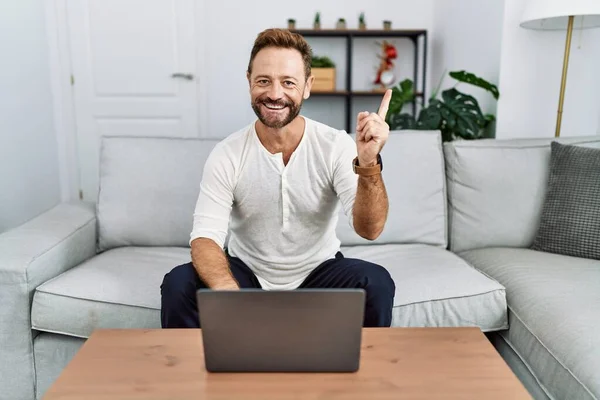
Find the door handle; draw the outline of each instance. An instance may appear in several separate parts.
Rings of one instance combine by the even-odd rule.
[[[181,78],[189,80],[193,80],[194,78],[195,77],[191,74],[179,73],[173,73],[172,76],[172,78]]]

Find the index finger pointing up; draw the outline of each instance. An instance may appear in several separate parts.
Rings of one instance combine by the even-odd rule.
[[[392,95],[392,90],[388,88],[385,93],[378,111],[378,115],[383,119],[385,120],[388,111],[389,105]]]

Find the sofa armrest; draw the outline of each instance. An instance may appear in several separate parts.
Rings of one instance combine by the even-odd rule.
[[[33,337],[30,314],[33,295],[35,290],[39,285],[90,258],[96,254],[96,218],[93,206],[80,202],[75,203],[62,203],[22,225],[0,235],[0,360],[0,385],[3,389],[0,393],[0,399],[32,399],[35,395],[35,376],[33,358]]]

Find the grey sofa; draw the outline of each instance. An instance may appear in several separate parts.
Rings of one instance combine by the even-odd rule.
[[[355,235],[341,211],[337,230],[346,256],[365,258],[388,268],[397,286],[393,315],[393,326],[480,326],[536,399],[598,399],[600,395],[600,312],[600,262],[535,252],[527,249],[533,239],[545,190],[552,139],[458,142],[442,145],[439,132],[392,132],[383,152],[385,181],[390,199],[390,216],[383,234],[372,243]],[[190,261],[188,237],[204,161],[217,140],[114,137],[102,140],[99,195],[96,204],[64,203],[0,237],[0,388],[0,399],[39,399],[95,328],[160,328],[160,284],[165,273],[178,264]],[[580,137],[560,141],[600,147],[600,137]]]

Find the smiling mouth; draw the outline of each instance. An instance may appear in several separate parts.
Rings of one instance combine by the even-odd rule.
[[[267,109],[272,110],[281,110],[287,107],[286,106],[286,105],[279,104],[275,104],[263,103],[263,104]]]

